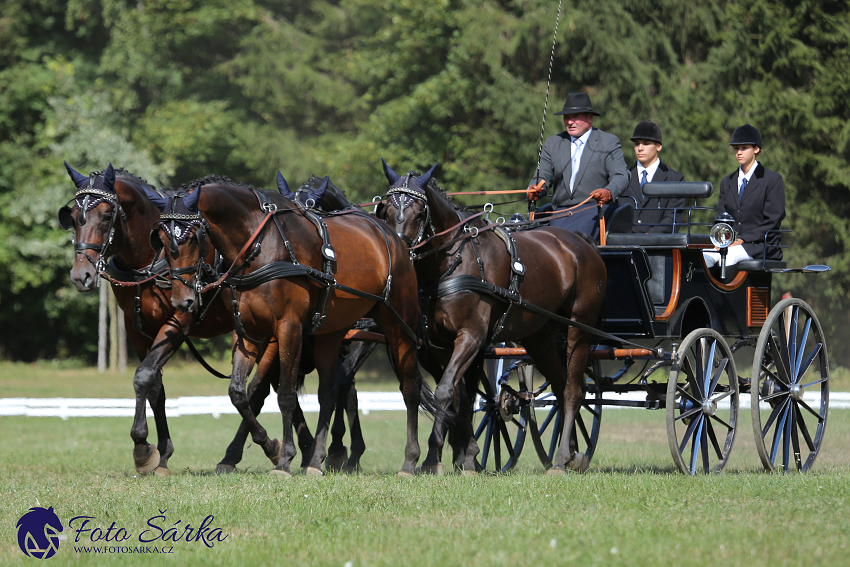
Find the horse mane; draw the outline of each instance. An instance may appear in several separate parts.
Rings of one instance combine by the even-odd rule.
[[[124,177],[128,177],[132,180],[137,182],[155,191],[156,190],[156,186],[143,179],[136,175],[121,167],[116,169],[115,170],[116,179],[119,174]]]
[[[228,185],[241,187],[250,190],[254,190],[253,186],[244,184],[233,180],[225,176],[214,174],[209,174],[189,182],[181,184],[180,190],[188,193],[195,189],[199,185],[206,185],[215,184]]]

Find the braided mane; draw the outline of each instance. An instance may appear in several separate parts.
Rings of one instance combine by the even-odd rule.
[[[225,176],[214,174],[209,174],[190,182],[181,184],[180,190],[187,193],[193,190],[198,184],[203,185],[218,184],[236,186],[248,189],[253,191],[253,186],[244,184],[233,180]]]

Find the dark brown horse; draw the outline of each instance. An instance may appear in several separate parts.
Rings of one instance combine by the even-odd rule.
[[[229,392],[234,405],[247,423],[254,441],[268,451],[275,449],[265,430],[257,421],[245,395],[245,379],[266,342],[276,339],[281,367],[278,398],[283,420],[283,443],[280,460],[274,472],[290,475],[290,462],[295,453],[291,429],[292,415],[297,403],[297,371],[304,335],[315,334],[315,359],[319,380],[319,417],[308,474],[321,474],[330,415],[334,404],[338,353],[347,330],[364,316],[371,316],[386,334],[389,353],[407,408],[407,441],[402,473],[413,474],[420,452],[417,436],[421,380],[416,361],[417,342],[412,334],[417,325],[416,277],[402,242],[381,223],[359,212],[318,219],[279,193],[258,191],[223,181],[215,183],[199,183],[197,189],[177,204],[178,216],[174,218],[182,222],[180,242],[169,227],[170,220],[160,224],[151,237],[160,239],[173,273],[184,274],[186,284],[172,290],[172,305],[188,312],[197,308],[196,268],[202,249],[213,246],[221,252],[226,266],[232,266],[223,284],[232,286],[238,337],[234,347],[233,370]]]
[[[217,296],[209,294],[204,318],[174,310],[170,300],[171,286],[166,276],[150,280],[149,275],[168,269],[164,262],[151,270],[155,255],[149,244],[150,231],[161,213],[148,197],[162,198],[148,187],[144,181],[123,170],[115,171],[111,164],[103,173],[95,172],[88,176],[78,173],[66,163],[66,168],[78,190],[72,207],[63,207],[58,214],[62,228],[74,230],[75,259],[70,276],[79,292],[87,292],[96,288],[102,271],[107,270],[117,282],[111,285],[124,315],[124,322],[128,337],[141,362],[134,377],[137,405],[131,436],[135,442],[134,459],[137,472],[146,473],[152,470],[161,475],[168,474],[167,462],[173,451],[165,413],[165,392],[162,383],[162,368],[187,336],[209,338],[233,331],[228,290]],[[274,348],[264,358],[250,387],[252,408],[258,414],[272,384],[266,377],[273,378],[275,385],[279,369],[278,358]],[[241,426],[217,469],[223,472],[232,470],[242,457],[247,428]],[[312,444],[312,438],[299,408],[295,417],[300,446],[305,457]],[[158,439],[157,447],[147,444],[146,399],[153,410]],[[214,252],[210,249],[207,261],[212,265]],[[118,282],[139,282],[134,285],[122,285]],[[353,444],[358,447],[363,442],[355,439]],[[276,463],[277,453],[269,457]]]
[[[438,360],[429,366],[443,371],[436,392],[437,412],[424,469],[434,471],[440,462],[445,433],[455,409],[460,411],[453,434],[464,435],[454,447],[469,446],[462,466],[465,471],[476,471],[477,444],[472,436],[470,404],[476,383],[460,388],[462,377],[481,376],[482,350],[495,339],[520,343],[531,356],[537,369],[548,379],[565,417],[561,439],[574,439],[574,423],[583,399],[583,376],[593,335],[522,305],[521,301],[569,320],[592,326],[598,324],[607,281],[605,264],[592,245],[572,232],[550,227],[499,234],[479,217],[462,223],[470,213],[457,209],[434,183],[429,184],[434,168],[418,178],[409,173],[401,177],[383,163],[390,188],[386,202],[378,207],[377,216],[387,222],[411,247],[417,246],[415,262],[431,344],[428,355]],[[585,470],[588,460],[575,450],[575,443],[562,443],[553,461],[553,473],[566,469]]]

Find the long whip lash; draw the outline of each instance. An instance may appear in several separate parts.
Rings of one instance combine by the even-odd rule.
[[[539,181],[540,162],[542,157],[542,151],[544,143],[544,136],[549,94],[555,49],[559,23],[561,12],[561,6],[562,0],[559,0],[559,3],[555,29],[553,39],[548,72],[546,95],[544,105],[543,116],[539,146],[537,168],[535,178]]]

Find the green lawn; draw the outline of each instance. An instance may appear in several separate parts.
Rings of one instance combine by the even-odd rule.
[[[153,522],[165,530],[176,522],[198,524],[209,515],[228,538],[211,549],[197,542],[173,542],[174,554],[155,558],[183,565],[265,565],[277,560],[296,565],[538,565],[542,564],[645,565],[850,565],[850,481],[846,457],[850,442],[850,411],[832,411],[824,444],[812,474],[770,475],[761,472],[751,436],[748,412],[744,411],[730,464],[724,475],[690,478],[674,471],[667,446],[663,411],[605,410],[599,448],[588,474],[553,477],[544,475],[529,442],[516,472],[499,476],[398,478],[404,439],[403,412],[373,412],[362,418],[367,445],[362,474],[282,479],[268,475],[271,465],[256,447],[248,447],[240,473],[216,477],[212,472],[239,421],[236,416],[189,416],[169,420],[176,449],[170,478],[137,477],[132,469],[129,418],[0,418],[0,565],[31,564],[16,546],[15,523],[28,508],[53,506],[64,525],[75,515],[95,516],[91,524],[105,530],[114,522],[135,537],[147,529],[147,519],[163,514]],[[72,532],[50,564],[148,564],[152,558],[134,554],[88,555],[75,553]],[[279,433],[279,416],[267,414],[260,419],[273,434]],[[424,450],[430,421],[422,417],[420,439]]]

